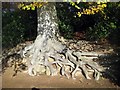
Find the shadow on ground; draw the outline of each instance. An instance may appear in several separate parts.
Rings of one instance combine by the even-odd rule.
[[[120,86],[120,48],[118,49],[114,49],[115,53],[108,55],[99,57],[100,62],[99,62],[102,66],[106,68],[106,69],[103,73],[103,77],[104,77],[108,79],[115,84],[118,84],[116,85]]]

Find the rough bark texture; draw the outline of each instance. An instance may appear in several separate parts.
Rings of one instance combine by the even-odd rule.
[[[44,5],[41,9],[37,9],[38,21],[38,27],[37,32],[38,30],[38,36],[39,34],[43,35],[45,33],[48,37],[46,38],[48,38],[52,37],[50,38],[54,37],[55,38],[54,34],[55,36],[58,32],[58,23],[57,14],[55,6],[55,3],[50,3],[46,5]]]
[[[44,6],[40,9],[38,9],[38,27],[37,32],[38,30],[38,35],[34,43],[29,46],[26,47],[22,52],[23,57],[28,57],[28,63],[27,61],[28,69],[28,74],[32,76],[43,74],[52,75],[57,75],[59,72],[61,75],[65,75],[68,79],[72,74],[72,78],[75,79],[75,74],[78,70],[79,71],[84,74],[87,79],[91,79],[89,76],[89,72],[93,72],[94,74],[95,79],[98,80],[100,76],[100,74],[104,69],[95,62],[94,63],[93,58],[97,58],[99,55],[99,54],[91,52],[89,52],[91,53],[72,50],[71,50],[64,44],[62,43],[66,40],[65,39],[58,37],[57,38],[58,30],[57,14],[56,12],[55,3],[48,3],[48,4]],[[87,55],[91,56],[92,57],[87,57]]]

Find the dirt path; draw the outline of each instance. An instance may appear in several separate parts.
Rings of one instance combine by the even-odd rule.
[[[102,78],[98,81],[93,80],[95,79],[89,80],[87,80],[83,77],[82,76],[78,78],[77,76],[77,80],[69,79],[65,78],[67,77],[59,76],[46,76],[44,75],[32,77],[30,76],[26,73],[18,73],[18,75],[14,77],[12,77],[13,73],[13,72],[12,68],[8,68],[4,74],[2,76],[3,80],[2,78],[2,87],[5,88],[34,88],[32,87],[41,88],[117,88],[119,87],[113,84],[114,83],[109,82],[109,80]]]

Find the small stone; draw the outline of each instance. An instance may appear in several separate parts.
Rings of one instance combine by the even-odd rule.
[[[77,45],[76,44],[72,45],[76,48],[77,48]]]
[[[80,48],[83,50],[86,48],[82,47]]]
[[[85,49],[90,49],[90,47],[88,46],[86,46]]]
[[[37,65],[34,67],[34,71],[38,73],[39,74],[45,74],[46,68],[45,70],[45,66],[41,65]]]

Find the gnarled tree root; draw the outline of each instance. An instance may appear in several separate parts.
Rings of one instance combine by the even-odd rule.
[[[75,78],[75,73],[78,71],[82,71],[84,76],[88,79],[92,79],[89,76],[89,71],[94,72],[94,74],[95,80],[99,80],[100,74],[103,70],[104,72],[104,68],[102,67],[97,63],[93,61],[93,59],[98,57],[101,54],[99,54],[92,52],[91,53],[87,52],[80,52],[72,50],[71,50],[64,45],[60,42],[54,39],[46,39],[44,35],[40,36],[38,36],[34,43],[30,46],[26,47],[23,51],[23,55],[24,57],[28,56],[29,58],[28,63],[28,74],[32,76],[34,76],[38,74],[45,73],[46,71],[46,67],[49,68],[49,72],[51,73],[47,74],[53,76],[58,74],[58,72],[62,74],[60,75],[64,75],[68,77],[66,78],[70,78],[71,77],[67,74],[69,73],[73,76],[71,76],[74,80]],[[69,66],[69,69],[66,69],[66,66]],[[86,56],[88,55],[89,57]]]

